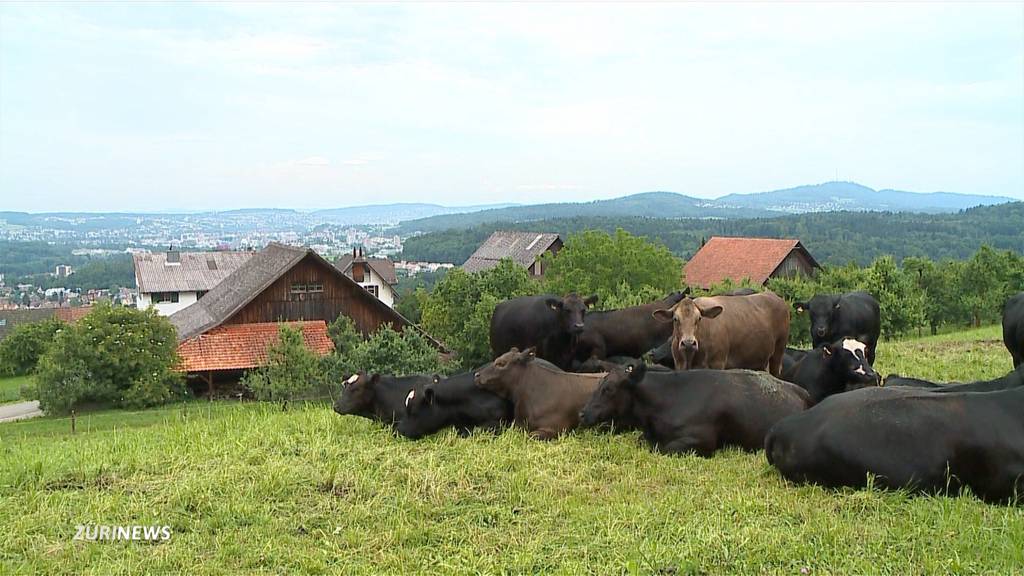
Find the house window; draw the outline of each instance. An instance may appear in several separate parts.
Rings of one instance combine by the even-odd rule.
[[[179,292],[156,292],[152,294],[152,301],[154,304],[165,303],[179,303]]]
[[[291,285],[290,292],[293,294],[303,294],[307,292],[307,288],[306,284],[300,283],[292,283]]]
[[[379,287],[376,285],[368,285],[364,287],[366,290],[379,299]]]
[[[312,293],[321,293],[325,290],[322,283],[311,283],[307,285],[307,292]]]

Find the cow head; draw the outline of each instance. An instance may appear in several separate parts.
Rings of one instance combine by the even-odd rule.
[[[678,350],[689,363],[699,348],[698,332],[700,324],[704,318],[711,319],[716,318],[723,310],[721,305],[704,306],[698,305],[695,299],[685,297],[669,309],[656,310],[653,314],[654,318],[664,322],[673,321],[672,350]]]
[[[442,381],[442,376],[434,375],[431,383],[424,385],[418,385],[412,389],[406,397],[404,404],[405,416],[397,425],[397,431],[404,436],[413,439],[418,439],[440,428],[441,424],[437,422],[442,416],[439,411],[434,409],[436,396],[434,387]]]
[[[495,359],[492,363],[481,368],[474,375],[474,383],[478,386],[506,398],[508,397],[508,387],[522,378],[528,365],[535,357],[535,347],[531,347],[521,352],[514,346],[509,351]]]
[[[584,330],[584,319],[588,308],[596,303],[598,299],[598,295],[592,295],[584,299],[577,294],[573,293],[560,299],[554,298],[549,298],[545,301],[546,305],[558,314],[559,326],[565,333],[578,334]]]
[[[850,390],[870,386],[881,386],[880,376],[874,370],[866,357],[866,344],[851,338],[847,338],[824,347],[823,352],[829,359],[829,367],[842,381],[847,383],[846,390]]]
[[[794,303],[794,307],[798,313],[809,312],[811,320],[811,332],[812,340],[817,343],[830,339],[834,317],[840,309],[840,295],[816,295],[808,301]]]
[[[591,427],[627,414],[632,406],[633,391],[636,385],[643,379],[646,369],[642,361],[636,360],[612,369],[602,380],[598,388],[590,398],[580,413],[580,424],[584,427]]]
[[[352,375],[342,383],[341,394],[333,406],[335,412],[342,415],[372,415],[375,392],[375,387],[381,378],[380,374],[369,375],[365,373],[358,373]]]

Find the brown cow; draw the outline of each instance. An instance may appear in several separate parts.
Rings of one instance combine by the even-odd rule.
[[[770,292],[748,295],[685,298],[670,308],[654,312],[654,317],[666,322],[673,321],[671,349],[676,369],[707,368],[721,369],[740,368],[768,371],[776,377],[781,376],[781,366],[789,334],[789,311],[784,299]]]
[[[514,409],[514,423],[530,432],[533,437],[544,440],[552,439],[578,425],[580,411],[597,388],[605,374],[580,374],[565,372],[548,362],[537,358],[532,348],[522,352],[514,347],[475,374],[476,385],[512,402]]]

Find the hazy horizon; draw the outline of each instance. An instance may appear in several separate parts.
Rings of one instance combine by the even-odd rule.
[[[824,3],[735,4],[156,4],[0,4],[0,211],[57,212],[186,212],[256,208],[320,209],[396,203],[429,203],[453,206],[589,201],[659,190],[706,198],[843,180],[871,187],[924,193],[936,191],[1024,198],[1024,4]]]

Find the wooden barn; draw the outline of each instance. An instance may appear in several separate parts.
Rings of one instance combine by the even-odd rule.
[[[461,267],[468,272],[479,272],[496,267],[501,260],[506,258],[527,269],[530,276],[538,277],[543,276],[543,264],[539,258],[545,253],[556,253],[564,246],[559,234],[512,231],[495,231],[467,260]]]
[[[386,324],[397,330],[419,329],[311,249],[271,243],[226,277],[199,300],[168,317],[178,332],[179,348],[183,369],[191,375],[201,376],[211,389],[216,377],[233,377],[265,360],[267,347],[277,340],[276,323],[291,322],[302,330],[308,347],[322,355],[334,349],[327,337],[327,325],[342,314],[352,319],[357,329],[366,336]],[[440,348],[438,341],[424,335]]]
[[[799,275],[812,276],[820,266],[798,239],[751,238],[743,237],[711,237],[686,264],[683,271],[685,283],[690,286],[706,289],[727,279],[739,283],[746,278],[759,285],[765,284],[769,278],[788,277]]]

